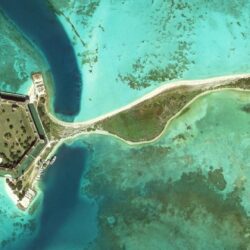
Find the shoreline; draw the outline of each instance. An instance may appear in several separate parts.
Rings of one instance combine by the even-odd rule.
[[[53,115],[47,107],[47,112],[50,118],[56,123],[66,128],[70,127],[73,128],[80,128],[86,126],[91,126],[98,122],[113,116],[123,111],[128,110],[139,104],[156,96],[168,90],[175,89],[175,88],[187,86],[191,88],[193,87],[197,87],[205,91],[196,96],[167,121],[162,130],[157,136],[150,140],[144,140],[135,142],[124,139],[115,134],[109,132],[104,130],[98,129],[94,131],[84,131],[62,138],[52,147],[50,152],[48,153],[47,158],[54,154],[63,143],[71,142],[78,137],[85,136],[89,136],[94,134],[99,135],[111,136],[116,139],[131,146],[152,143],[160,139],[163,134],[165,133],[172,121],[178,117],[182,112],[186,108],[202,96],[215,92],[230,90],[237,91],[245,91],[250,92],[250,90],[246,90],[238,88],[224,88],[223,89],[223,85],[227,84],[232,81],[250,77],[250,74],[242,74],[240,75],[231,75],[227,76],[210,78],[201,80],[197,80],[179,81],[171,83],[167,83],[140,98],[134,102],[113,111],[102,116],[97,117],[94,119],[85,122],[73,123],[61,121],[56,118]],[[8,195],[15,205],[17,205],[19,201],[18,197],[17,197],[5,181],[5,190]],[[42,192],[39,187],[39,180],[33,180],[32,185],[37,192],[34,198],[35,201],[38,196],[38,193]],[[34,92],[34,86],[32,85],[28,92],[31,98],[33,98]],[[221,88],[210,90],[209,91],[209,87],[211,87],[217,87],[222,86]],[[50,99],[47,94],[48,101]],[[30,207],[33,202],[31,202],[29,206]]]
[[[201,86],[201,88],[205,88],[213,86],[221,86],[228,83],[228,82],[250,77],[250,73],[245,73],[247,74],[239,74],[222,76],[209,78],[198,80],[184,80],[171,82],[167,82],[163,83],[163,85],[157,88],[149,93],[126,105],[120,108],[107,113],[90,120],[79,122],[65,122],[58,119],[49,112],[48,114],[49,116],[54,122],[66,127],[78,128],[81,126],[90,126],[97,122],[98,122],[115,115],[123,111],[129,110],[131,108],[139,104],[168,90],[171,90],[180,87],[186,87],[184,86],[190,87]]]
[[[18,202],[18,198],[13,192],[9,186],[6,181],[6,177],[4,177],[4,185],[6,194],[9,196],[11,201],[17,206]]]
[[[165,125],[162,131],[154,138],[150,140],[146,140],[135,142],[124,139],[115,134],[113,134],[109,132],[104,130],[100,130],[85,132],[85,131],[78,134],[61,139],[57,146],[55,147],[57,148],[62,144],[68,141],[70,141],[76,139],[77,137],[93,135],[99,135],[110,136],[123,142],[131,146],[141,145],[148,144],[152,143],[160,139],[161,137],[166,131],[174,119],[178,118],[178,117],[183,111],[183,110],[191,105],[198,99],[203,96],[210,95],[208,94],[224,91],[229,91],[250,92],[249,88],[246,90],[238,88],[218,88],[220,89],[208,90],[204,92],[203,92],[195,97],[189,102],[178,112],[172,117],[169,120]]]

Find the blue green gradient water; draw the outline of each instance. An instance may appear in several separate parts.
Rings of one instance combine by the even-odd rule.
[[[129,146],[114,138],[105,136],[91,136],[79,138],[70,144],[61,146],[57,153],[58,158],[55,164],[48,170],[41,183],[41,193],[35,203],[37,209],[31,214],[33,207],[27,212],[21,212],[12,204],[4,190],[4,180],[0,179],[0,249],[40,249],[150,249],[247,249],[250,244],[250,213],[249,154],[250,146],[249,133],[250,116],[249,111],[250,93],[223,91],[202,97],[194,103],[189,111],[174,120],[159,141],[141,146]],[[113,1],[105,0],[64,2],[53,0],[53,4],[68,17],[79,33],[82,41],[71,30],[72,26],[66,23],[63,15],[59,16],[72,41],[85,84],[81,97],[81,110],[75,120],[85,120],[112,110],[126,104],[160,85],[165,81],[213,76],[236,73],[245,73],[249,71],[249,1],[179,1]],[[1,89],[10,90],[27,91],[29,85],[28,76],[33,70],[48,69],[48,65],[34,47],[20,31],[0,14],[1,22],[1,41],[0,52],[3,58],[9,56],[1,77]],[[127,84],[131,77],[137,83],[136,90]],[[151,85],[144,89],[145,83]],[[6,51],[13,51],[9,55]]]
[[[250,43],[249,22],[250,2],[245,0],[240,1],[236,0],[207,1],[197,0],[188,1],[184,0],[171,1],[155,0],[133,0],[117,1],[105,0],[83,1],[78,0],[70,2],[66,1],[50,0],[56,9],[62,12],[65,16],[58,14],[59,18],[65,27],[75,49],[83,77],[84,85],[81,102],[81,111],[77,117],[77,121],[89,119],[113,110],[125,105],[159,86],[164,82],[174,81],[180,79],[197,79],[232,74],[250,72],[250,55],[249,51]],[[128,84],[130,79],[136,89],[131,88]]]
[[[79,194],[80,190],[80,184],[82,176],[87,164],[88,159],[88,149],[86,145],[76,142],[70,146],[63,145],[59,150],[56,163],[47,172],[42,182],[44,194],[42,209],[39,220],[39,225],[40,225],[38,234],[34,239],[25,249],[79,249],[79,247],[88,245],[97,235],[97,220],[96,222],[97,207],[96,203],[83,197]]]
[[[180,79],[197,79],[223,75],[249,72],[249,49],[250,43],[248,26],[250,5],[248,1],[213,1],[205,2],[200,0],[186,1],[165,1],[161,0],[133,1],[129,0],[123,1],[98,0],[90,1],[65,1],[49,0],[50,4],[58,11],[58,17],[67,33],[75,51],[77,62],[71,63],[68,69],[60,69],[63,63],[59,63],[60,67],[53,66],[53,76],[56,80],[52,87],[54,88],[54,97],[59,92],[61,97],[54,109],[65,113],[65,105],[63,100],[67,99],[69,92],[73,93],[75,105],[71,110],[77,110],[75,120],[80,121],[89,119],[121,107],[156,88],[164,82],[174,81]],[[26,92],[31,83],[29,76],[32,71],[49,69],[48,64],[57,64],[55,57],[52,52],[46,52],[47,63],[39,51],[43,51],[43,47],[35,43],[36,48],[28,41],[29,35],[23,30],[24,35],[11,24],[11,28],[1,18],[1,42],[0,51],[2,57],[6,58],[7,64],[1,65],[2,71],[0,83],[2,89]],[[80,84],[73,76],[70,80],[65,76],[66,82],[77,82],[75,86],[70,90],[65,91],[64,84],[60,84],[63,71],[78,72],[78,66],[82,75],[82,80]],[[66,43],[67,36],[62,36],[65,38],[55,39]],[[32,19],[28,23],[34,22],[34,18],[29,15],[25,15]],[[68,53],[58,53],[68,58]],[[135,84],[135,89],[131,88],[131,84]],[[83,92],[79,92],[83,84]],[[61,49],[61,44],[55,42]]]
[[[250,114],[246,111],[249,106],[249,93],[229,91],[223,91],[202,97],[193,104],[190,110],[173,121],[163,137],[157,142],[136,147],[128,146],[108,137],[92,136],[87,140],[95,145],[94,155],[87,178],[90,184],[83,190],[97,197],[106,194],[99,207],[101,232],[96,241],[104,249],[238,249],[247,249],[250,243],[249,232],[250,213],[249,190],[249,153],[250,145],[249,134]],[[112,238],[112,244],[108,239]]]
[[[0,7],[16,25],[29,40],[36,45],[46,58],[48,62],[52,75],[53,80],[53,90],[53,107],[54,115],[62,119],[66,117],[71,120],[79,113],[80,107],[80,102],[82,87],[83,84],[76,60],[76,57],[70,41],[61,24],[49,7],[46,1],[40,0],[28,1],[30,0],[23,0],[22,2],[13,0],[12,1],[2,0],[0,3]]]
[[[2,90],[23,93],[21,94],[26,94],[31,85],[31,80],[30,76],[32,72],[41,71],[47,71],[49,68],[47,62],[42,54],[38,48],[34,46],[20,30],[18,30],[14,23],[5,15],[0,8],[0,55],[1,59],[0,66],[0,89]]]
[[[250,145],[249,134],[250,114],[246,111],[249,106],[249,93],[236,91],[222,91],[204,96],[193,103],[191,109],[173,121],[160,140],[141,146],[129,146],[112,137],[95,135],[79,138],[78,142],[62,146],[57,153],[58,161],[48,171],[43,181],[42,189],[45,197],[41,199],[40,209],[33,216],[24,214],[12,206],[5,194],[1,196],[1,203],[8,205],[1,207],[0,223],[4,226],[4,234],[0,234],[0,242],[11,238],[15,231],[16,238],[5,249],[13,249],[20,244],[33,249],[83,249],[87,244],[90,249],[176,249],[246,249],[250,242],[249,236],[250,210],[249,195],[250,189],[249,180],[249,153]],[[13,226],[15,221],[20,221],[22,225],[31,219],[35,222],[31,232],[23,226]],[[29,238],[18,236],[23,232],[28,232]],[[86,200],[86,195],[93,200]]]
[[[46,173],[42,180],[40,187],[42,192],[38,197],[34,204],[37,208],[33,214],[29,214],[35,208],[31,207],[27,212],[21,212],[11,202],[4,192],[4,181],[1,179],[1,194],[0,233],[0,249],[40,250],[45,249],[80,249],[89,245],[95,238],[97,234],[97,201],[90,199],[80,193],[80,185],[84,171],[86,171],[89,154],[90,154],[88,146],[78,141],[70,145],[62,145],[57,153],[58,157],[55,163]]]

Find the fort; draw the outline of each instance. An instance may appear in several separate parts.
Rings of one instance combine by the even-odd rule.
[[[37,105],[40,98],[46,96],[45,86],[44,85],[42,73],[35,73],[31,76],[33,83],[32,90],[30,95],[24,95],[7,92],[0,92],[0,122],[1,126],[0,135],[0,176],[7,176],[7,184],[12,189],[13,193],[16,197],[18,207],[24,210],[28,207],[33,198],[35,197],[34,182],[31,182],[30,175],[35,179],[41,172],[41,170],[47,163],[42,160],[42,154],[50,144],[45,130],[39,116],[37,109]]]
[[[5,92],[0,92],[0,118],[1,128],[0,135],[1,133],[0,148],[0,175],[8,174],[14,177],[17,177],[21,175],[44,147],[47,142],[46,136],[34,105],[29,102],[29,97],[25,95],[14,94]]]
[[[0,176],[6,177],[6,189],[18,207],[23,210],[27,210],[36,196],[37,188],[36,184],[44,173],[44,170],[55,162],[56,158],[53,154],[53,150],[58,143],[77,134],[85,133],[89,125],[81,124],[76,126],[73,124],[62,122],[53,117],[49,112],[48,105],[48,97],[42,73],[36,72],[31,75],[32,83],[28,95],[24,95],[6,92],[0,92],[0,122],[2,126],[0,133]]]

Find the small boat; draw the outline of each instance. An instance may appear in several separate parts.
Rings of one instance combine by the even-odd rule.
[[[56,160],[56,156],[53,156],[50,160],[49,164],[51,165],[54,164],[55,160]]]

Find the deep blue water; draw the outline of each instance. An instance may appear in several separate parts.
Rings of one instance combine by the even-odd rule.
[[[26,250],[61,249],[82,249],[97,237],[97,213],[98,207],[96,203],[81,196],[80,191],[81,178],[87,165],[89,150],[81,144],[75,143],[71,145],[62,145],[58,150],[56,163],[48,169],[42,181],[42,189],[44,198],[40,212],[35,219],[39,228],[36,236],[32,235],[28,241],[22,241],[19,247]],[[60,23],[54,14],[47,5],[45,0],[0,0],[0,7],[9,18],[17,25],[27,38],[33,42],[44,55],[49,63],[54,80],[54,112],[61,118],[69,120],[79,113],[80,107],[82,84],[81,74],[78,67],[74,51],[68,38]]]
[[[81,100],[82,82],[81,74],[79,70],[74,51],[70,41],[61,24],[54,13],[50,9],[45,0],[0,0],[0,8],[2,8],[5,14],[17,25],[27,38],[33,42],[42,52],[46,58],[50,66],[54,80],[54,90],[55,94],[54,99],[54,112],[63,119],[72,119],[79,113]]]
[[[97,212],[97,204],[93,201],[91,201],[80,196],[80,184],[82,175],[86,166],[89,151],[77,142],[70,146],[62,145],[57,152],[57,159],[53,166],[48,169],[43,179],[43,186],[44,198],[39,221],[40,228],[37,236],[24,248],[27,250],[59,249],[63,250],[74,249],[81,249],[93,240],[97,234],[97,224],[96,220]]]

